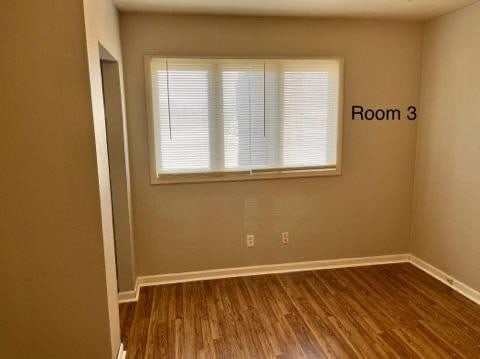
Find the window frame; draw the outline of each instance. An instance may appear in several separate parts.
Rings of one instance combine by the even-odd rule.
[[[285,56],[281,57],[262,57],[254,58],[250,57],[214,56],[166,56],[165,55],[144,55],[145,90],[147,119],[148,147],[150,181],[151,185],[166,184],[197,183],[262,180],[293,178],[301,178],[331,176],[340,176],[342,173],[342,153],[344,97],[344,58],[340,57],[328,57],[324,56],[300,57]],[[339,87],[337,117],[336,165],[332,166],[321,166],[303,167],[260,169],[241,171],[202,172],[192,173],[166,174],[157,174],[156,165],[156,160],[154,122],[151,71],[151,61],[156,58],[169,59],[187,58],[196,59],[221,59],[270,60],[333,60],[338,61],[339,67]]]

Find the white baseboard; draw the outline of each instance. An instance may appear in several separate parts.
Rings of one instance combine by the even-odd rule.
[[[480,292],[472,288],[421,259],[411,254],[400,254],[394,255],[339,259],[299,262],[231,268],[156,275],[138,277],[135,286],[135,290],[126,292],[120,292],[118,298],[120,303],[132,302],[137,301],[141,287],[148,286],[152,286],[175,283],[247,276],[292,272],[338,268],[400,263],[408,262],[412,264],[433,277],[442,282],[474,302],[480,305]]]
[[[139,291],[138,282],[138,278],[136,282],[135,289],[131,291],[118,292],[118,302],[121,303],[134,302],[138,300]]]
[[[123,343],[120,343],[120,347],[117,355],[117,359],[126,359],[126,351],[124,349]]]
[[[453,289],[474,302],[480,305],[480,292],[472,288],[430,264],[423,260],[411,254],[410,262],[415,266],[438,280],[444,283]]]
[[[119,302],[123,303],[137,301],[139,293],[141,287],[175,283],[216,279],[267,274],[316,270],[338,268],[364,266],[409,262],[410,254],[399,254],[395,255],[338,259],[288,263],[230,268],[178,273],[147,276],[138,277],[133,291],[119,293]]]

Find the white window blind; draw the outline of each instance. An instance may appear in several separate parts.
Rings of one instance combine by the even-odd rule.
[[[292,170],[310,168],[334,168],[337,162],[340,80],[340,60],[301,60],[193,59],[151,58],[150,66],[152,100],[154,168],[157,175],[214,172],[241,172],[250,173],[279,170]]]

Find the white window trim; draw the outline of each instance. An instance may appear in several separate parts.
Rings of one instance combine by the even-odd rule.
[[[147,125],[149,153],[149,163],[150,181],[152,185],[159,184],[198,183],[210,182],[243,181],[292,178],[301,178],[331,176],[340,176],[342,173],[342,154],[344,95],[344,59],[340,57],[270,57],[254,58],[267,60],[278,59],[282,59],[303,60],[307,59],[316,60],[335,60],[339,62],[339,83],[337,135],[337,162],[335,166],[321,166],[306,168],[294,168],[270,169],[250,171],[217,172],[199,173],[177,174],[164,174],[158,175],[156,169],[154,127],[154,121],[152,97],[152,91],[150,63],[153,58],[190,58],[188,56],[144,55],[145,81],[145,86],[146,108],[148,121]],[[247,57],[240,57],[202,56],[200,58],[250,59]],[[190,56],[192,58],[199,58],[200,56]]]

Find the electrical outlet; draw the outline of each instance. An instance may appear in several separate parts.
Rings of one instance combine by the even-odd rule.
[[[247,247],[254,247],[255,243],[255,239],[254,235],[250,234],[246,236],[246,243]]]
[[[284,245],[289,244],[289,233],[287,232],[282,232],[281,235],[282,242]]]

